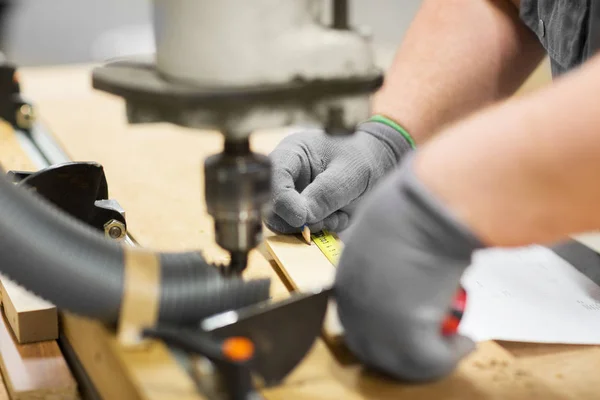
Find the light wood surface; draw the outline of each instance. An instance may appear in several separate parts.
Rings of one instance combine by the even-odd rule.
[[[381,377],[367,373],[358,366],[341,366],[330,357],[320,353],[312,353],[305,363],[311,363],[318,373],[319,378],[270,390],[265,393],[269,399],[384,399],[459,399],[463,400],[496,399],[565,399],[569,397],[564,393],[547,386],[529,371],[520,367],[518,362],[507,352],[493,342],[481,343],[477,351],[461,364],[457,370],[449,377],[436,383],[423,385],[403,384],[386,380]]]
[[[266,236],[265,243],[270,254],[276,262],[277,271],[287,287],[291,290],[301,292],[308,292],[318,289],[330,287],[333,283],[335,275],[335,268],[325,257],[315,243],[307,244],[301,235],[274,235]],[[343,330],[338,318],[335,305],[332,299],[324,321],[323,331],[324,339],[332,346],[339,346]],[[342,351],[341,356],[346,355],[340,348],[335,350]]]
[[[2,303],[4,307],[4,311],[7,319],[18,342],[22,344],[58,339],[58,320],[56,307],[52,304],[38,297],[5,277],[0,276],[0,291],[2,294]]]
[[[9,400],[9,397],[8,392],[5,385],[4,380],[0,373],[0,400]]]
[[[33,400],[78,399],[77,386],[55,340],[26,344],[18,344],[15,337],[4,316],[4,309],[0,314],[0,371],[3,377],[5,386],[10,394],[12,400]],[[11,169],[31,171],[35,170],[34,165],[22,150],[12,131],[7,124],[0,122],[0,165],[7,170]],[[9,298],[4,294],[1,298],[5,303],[9,303]],[[3,392],[0,384],[0,400],[3,399]]]
[[[100,395],[107,400],[115,399],[150,400],[200,400],[205,399],[196,392],[195,384],[191,378],[177,362],[165,346],[161,342],[151,341],[142,349],[124,349],[118,342],[113,332],[97,322],[70,314],[64,313],[62,317],[62,329],[70,344],[78,355],[79,359]]]
[[[11,400],[47,400],[62,399],[67,400],[78,399],[77,386],[55,340],[21,345],[17,343],[4,317],[0,315],[0,369],[4,378]]]
[[[9,124],[0,120],[0,166],[6,171],[10,170],[31,171],[35,171],[36,169],[34,164],[26,155],[20,145]]]
[[[211,221],[206,214],[202,189],[202,160],[209,154],[219,151],[222,141],[219,135],[213,132],[199,133],[165,124],[129,126],[125,123],[123,102],[119,99],[89,89],[89,69],[82,67],[22,70],[24,91],[37,103],[39,112],[73,158],[80,160],[96,160],[105,166],[111,193],[127,210],[129,225],[137,239],[144,245],[171,250],[203,249],[209,260],[225,260],[225,254],[214,244]],[[541,362],[539,356],[520,354],[519,346],[507,350],[492,342],[483,343],[475,353],[462,363],[453,376],[434,384],[414,386],[391,383],[367,374],[358,366],[341,366],[333,357],[322,341],[318,341],[300,367],[278,388],[265,391],[267,399],[331,399],[394,398],[427,399],[431,398],[464,399],[547,399],[570,398],[570,393],[580,393],[579,398],[598,398],[600,390],[596,390],[597,372],[592,369],[585,371],[585,366],[600,359],[593,348],[580,348],[570,353],[550,351]],[[274,281],[272,292],[275,296],[287,296],[287,291],[260,250],[252,253],[248,276],[270,276]],[[253,148],[267,153],[283,136],[277,133],[260,133],[252,139]],[[569,371],[562,371],[565,359],[569,360]]]
[[[335,268],[325,257],[319,248],[313,242],[309,245],[298,235],[279,235],[267,234],[265,241],[266,245],[269,252],[276,262],[285,268],[280,269],[282,274],[284,274],[285,281],[293,290],[297,290],[303,292],[332,286],[335,275]]]
[[[57,339],[58,333],[57,313],[54,306],[22,288],[10,281],[6,277],[0,276],[0,300],[4,299],[6,313],[11,327],[20,343],[27,343],[46,340]],[[36,169],[30,159],[26,156],[9,125],[0,121],[0,165],[6,170],[14,170],[35,171]]]

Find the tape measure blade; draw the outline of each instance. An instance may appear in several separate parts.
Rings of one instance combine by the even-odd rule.
[[[329,261],[336,267],[341,253],[341,247],[339,242],[336,236],[326,230],[316,233],[312,234],[313,241]]]

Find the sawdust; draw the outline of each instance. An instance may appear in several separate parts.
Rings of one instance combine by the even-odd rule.
[[[481,370],[492,369],[503,369],[509,366],[510,365],[508,361],[507,360],[503,360],[491,359],[490,361],[484,362],[478,360],[473,363],[473,366]]]
[[[517,369],[515,372],[515,376],[518,377],[525,377],[529,375],[527,371],[521,369]]]

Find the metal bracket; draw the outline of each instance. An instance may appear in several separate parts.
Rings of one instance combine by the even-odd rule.
[[[103,168],[100,164],[92,162],[70,162],[65,164],[54,165],[36,172],[10,171],[7,174],[8,179],[17,185],[32,189],[39,195],[60,209],[83,222],[97,229],[113,239],[121,239],[125,237],[127,228],[124,210],[117,201],[109,198],[107,183]]]

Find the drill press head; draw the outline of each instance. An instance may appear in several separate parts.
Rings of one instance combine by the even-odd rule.
[[[250,151],[249,140],[226,140],[223,153],[213,155],[205,160],[205,193],[208,212],[214,219],[215,235],[217,243],[231,254],[231,261],[227,271],[231,273],[239,273],[245,269],[249,250],[257,246],[262,239],[262,218],[270,196],[270,177],[271,168],[268,158]]]
[[[297,0],[291,1],[269,0],[153,0],[156,54],[149,58],[126,59],[110,63],[94,70],[93,87],[125,98],[129,123],[170,122],[191,128],[220,130],[226,139],[224,152],[205,161],[206,197],[209,213],[214,217],[217,243],[232,254],[232,270],[243,270],[247,253],[260,241],[261,217],[269,198],[270,167],[267,159],[252,153],[248,147],[250,133],[256,130],[306,124],[322,126],[329,134],[346,134],[354,131],[355,126],[370,116],[369,97],[382,83],[382,73],[375,67],[368,37],[347,27],[347,0]],[[330,23],[326,23],[326,4],[333,10]]]

